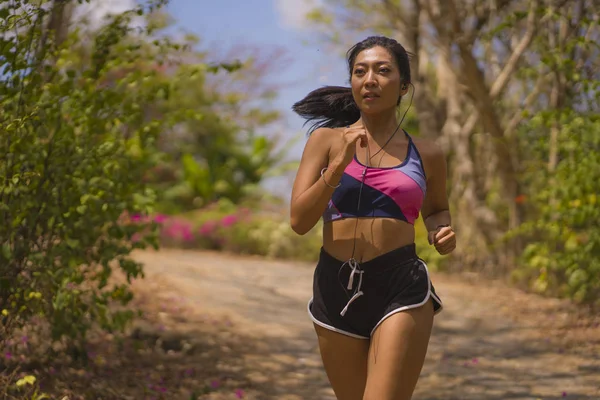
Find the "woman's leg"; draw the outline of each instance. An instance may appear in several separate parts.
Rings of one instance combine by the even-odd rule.
[[[372,338],[368,361],[368,377],[364,396],[364,400],[410,400],[416,385],[424,363],[433,324],[434,311],[432,302],[428,301],[424,306],[396,313],[384,320],[375,331]]]
[[[331,385],[338,400],[362,400],[367,378],[367,362],[369,351],[369,340],[353,338],[327,329],[314,324],[315,328],[318,337],[319,347],[325,370]]]

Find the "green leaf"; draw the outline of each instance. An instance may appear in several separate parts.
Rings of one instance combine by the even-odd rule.
[[[12,252],[9,243],[4,243],[2,246],[2,254],[4,259],[6,260],[10,260],[12,256]]]

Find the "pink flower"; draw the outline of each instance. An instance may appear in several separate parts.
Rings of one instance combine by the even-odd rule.
[[[12,353],[8,352],[6,352],[5,355],[6,359],[12,359]]]
[[[240,399],[244,397],[244,391],[240,389],[236,389],[235,392],[236,397]]]
[[[181,229],[182,237],[184,241],[192,241],[194,238],[193,234],[189,225],[185,225],[181,227]]]
[[[155,222],[161,224],[165,222],[168,218],[167,216],[162,214],[159,214],[155,216],[154,219]]]
[[[177,236],[177,232],[178,232],[177,226],[173,225],[171,225],[163,230],[163,234],[168,237],[172,238]]]
[[[177,239],[182,239],[188,241],[193,240],[193,235],[191,225],[185,222],[175,221],[171,224],[162,230],[162,234],[170,238]]]
[[[133,214],[130,218],[131,221],[134,222],[138,222],[142,221],[143,217],[139,214]]]
[[[238,217],[237,216],[232,214],[233,215],[228,215],[222,218],[221,223],[224,227],[228,227],[236,223],[238,219]]]
[[[211,381],[211,385],[210,383],[211,388],[215,389],[219,387],[220,386],[220,382],[218,380],[215,380]]]
[[[216,229],[217,225],[215,221],[210,221],[206,222],[200,227],[199,232],[201,236],[206,236],[204,237],[211,235],[214,231]]]

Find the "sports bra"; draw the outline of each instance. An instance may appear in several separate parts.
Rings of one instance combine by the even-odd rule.
[[[413,225],[419,214],[426,192],[426,176],[420,155],[410,136],[405,132],[409,142],[406,159],[400,164],[393,167],[368,167],[360,163],[355,155],[349,165],[345,168],[339,186],[334,191],[323,216],[324,223],[347,218],[358,218],[363,217],[378,218],[392,218],[404,221]]]

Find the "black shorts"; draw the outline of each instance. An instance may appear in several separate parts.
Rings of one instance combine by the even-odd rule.
[[[417,257],[414,243],[394,250],[363,263],[338,260],[321,248],[319,260],[315,269],[313,283],[313,296],[308,303],[308,312],[313,322],[322,327],[356,338],[369,339],[377,327],[388,317],[396,313],[424,305],[432,297],[435,314],[439,313],[443,306],[433,287],[425,262]]]

